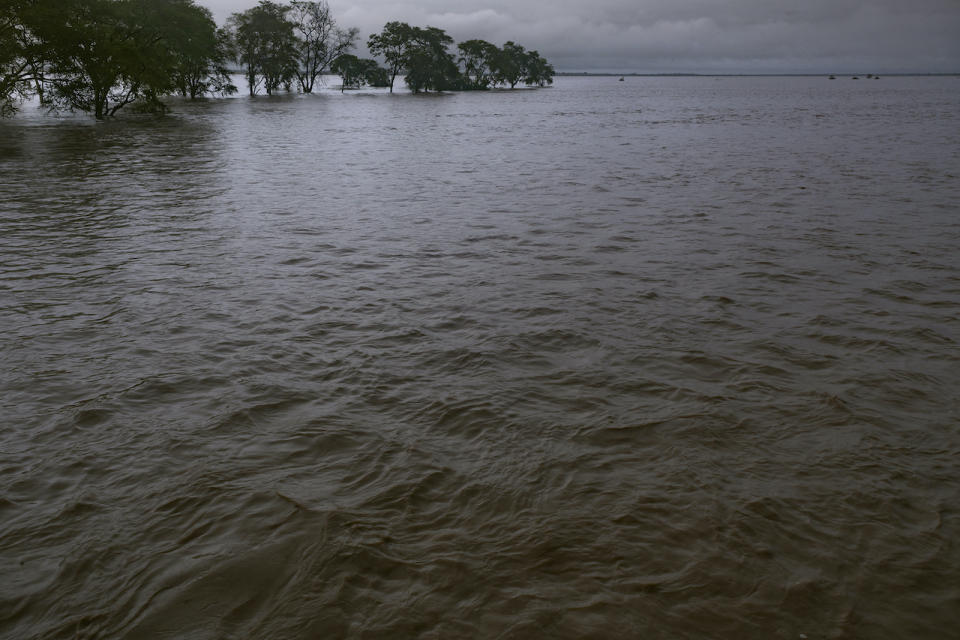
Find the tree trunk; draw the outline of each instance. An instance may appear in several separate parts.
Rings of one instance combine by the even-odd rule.
[[[105,119],[107,104],[107,97],[106,92],[102,91],[99,89],[95,89],[94,93],[95,111],[95,117],[97,120],[101,120]]]

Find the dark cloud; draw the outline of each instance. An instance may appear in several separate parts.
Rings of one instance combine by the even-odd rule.
[[[359,27],[364,38],[391,19],[444,28],[457,39],[480,37],[499,44],[512,39],[541,52],[561,70],[597,70],[655,72],[822,72],[839,71],[914,72],[960,72],[960,1],[956,0],[694,0],[494,0],[483,2],[456,0],[432,0],[389,2],[381,0],[349,2],[330,0],[331,7],[342,25]],[[221,21],[231,12],[254,6],[255,0],[197,0],[211,8]]]

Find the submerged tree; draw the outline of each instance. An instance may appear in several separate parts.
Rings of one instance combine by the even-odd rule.
[[[458,44],[460,56],[458,61],[462,68],[464,79],[465,87],[475,89],[488,89],[494,81],[493,68],[500,51],[496,46],[484,40],[478,39],[473,39]]]
[[[367,44],[369,50],[375,55],[380,55],[386,60],[391,92],[397,75],[402,70],[406,71],[406,83],[414,93],[432,90],[440,91],[460,88],[462,84],[457,64],[447,49],[454,40],[441,29],[434,27],[421,28],[398,22],[388,22],[380,34],[371,35]]]
[[[34,29],[37,37],[44,43],[45,67],[44,83],[50,87],[49,99],[55,105],[91,112],[99,119],[112,115],[128,104],[139,101],[147,108],[162,110],[164,106],[159,98],[175,90],[178,66],[183,60],[181,50],[190,40],[207,38],[215,27],[203,9],[190,0],[66,0],[55,7],[37,3],[42,9],[36,18]]]
[[[366,85],[377,88],[385,88],[390,86],[390,78],[387,70],[379,65],[376,60],[366,59],[364,61],[366,64],[365,75]]]
[[[454,40],[441,29],[435,27],[419,28],[414,27],[412,31],[411,38],[406,57],[407,74],[405,80],[409,88],[415,93],[432,90],[443,91],[461,88],[462,84],[458,67],[448,49]]]
[[[387,71],[378,65],[376,61],[371,59],[361,59],[351,54],[345,54],[338,57],[331,65],[331,71],[341,76],[342,81],[341,92],[348,88],[356,89],[366,85],[377,87],[386,87],[389,83]]]
[[[524,78],[524,83],[528,85],[534,85],[542,87],[548,84],[552,84],[555,71],[552,65],[534,49],[527,53]]]
[[[393,21],[387,23],[379,34],[373,34],[368,38],[367,47],[372,54],[382,56],[385,60],[390,81],[389,86],[392,94],[396,77],[407,63],[407,54],[412,39],[413,27],[406,23]]]
[[[295,71],[300,90],[304,93],[312,93],[317,79],[336,59],[353,49],[359,32],[357,28],[341,29],[332,16],[328,3],[324,0],[319,2],[295,0],[291,2],[290,17],[297,40],[297,65]]]
[[[341,92],[348,88],[360,88],[363,76],[359,58],[355,55],[349,54],[343,54],[331,63],[331,71],[336,74],[340,75],[342,81],[341,88]]]
[[[200,12],[193,16],[193,23],[188,31],[180,32],[175,43],[174,54],[176,58],[175,75],[175,85],[182,96],[194,99],[205,94],[229,95],[237,92],[237,87],[233,85],[229,77],[228,62],[234,57],[230,35],[224,30],[216,28],[212,15],[207,8],[201,8]]]
[[[512,90],[525,76],[528,56],[524,47],[511,41],[507,41],[493,61],[492,72],[495,82],[507,84]]]
[[[244,66],[250,95],[255,95],[259,86],[263,86],[269,96],[281,88],[290,88],[296,76],[297,64],[297,44],[293,24],[285,17],[291,7],[266,0],[262,0],[257,6],[240,13],[233,14],[228,23],[234,40],[237,59]]]
[[[19,93],[36,92],[43,104],[91,112],[99,119],[112,115],[125,106],[139,101],[146,109],[164,110],[161,97],[174,91],[193,96],[212,91],[228,92],[230,88],[225,67],[226,61],[211,13],[190,0],[65,0],[55,3],[44,0],[0,0],[0,63],[3,67],[3,79],[0,83],[0,109],[9,111],[11,88]]]
[[[39,44],[28,25],[32,16],[29,3],[16,0],[0,0],[0,117],[12,116],[17,110],[19,101],[28,96],[36,87],[42,87],[42,62],[40,58]]]

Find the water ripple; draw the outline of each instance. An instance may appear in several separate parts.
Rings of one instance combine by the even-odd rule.
[[[960,105],[948,78],[895,78],[852,88],[816,78],[651,78],[622,83],[603,78],[560,78],[555,89],[434,96],[358,94],[181,102],[166,118],[130,116],[106,123],[29,112],[0,125],[0,411],[0,638],[425,637],[873,638],[940,637],[955,621],[960,447],[956,439],[960,353],[956,154]]]

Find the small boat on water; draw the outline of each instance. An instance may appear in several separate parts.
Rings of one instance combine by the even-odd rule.
[[[618,81],[622,82],[624,81],[624,77],[620,77]]]

